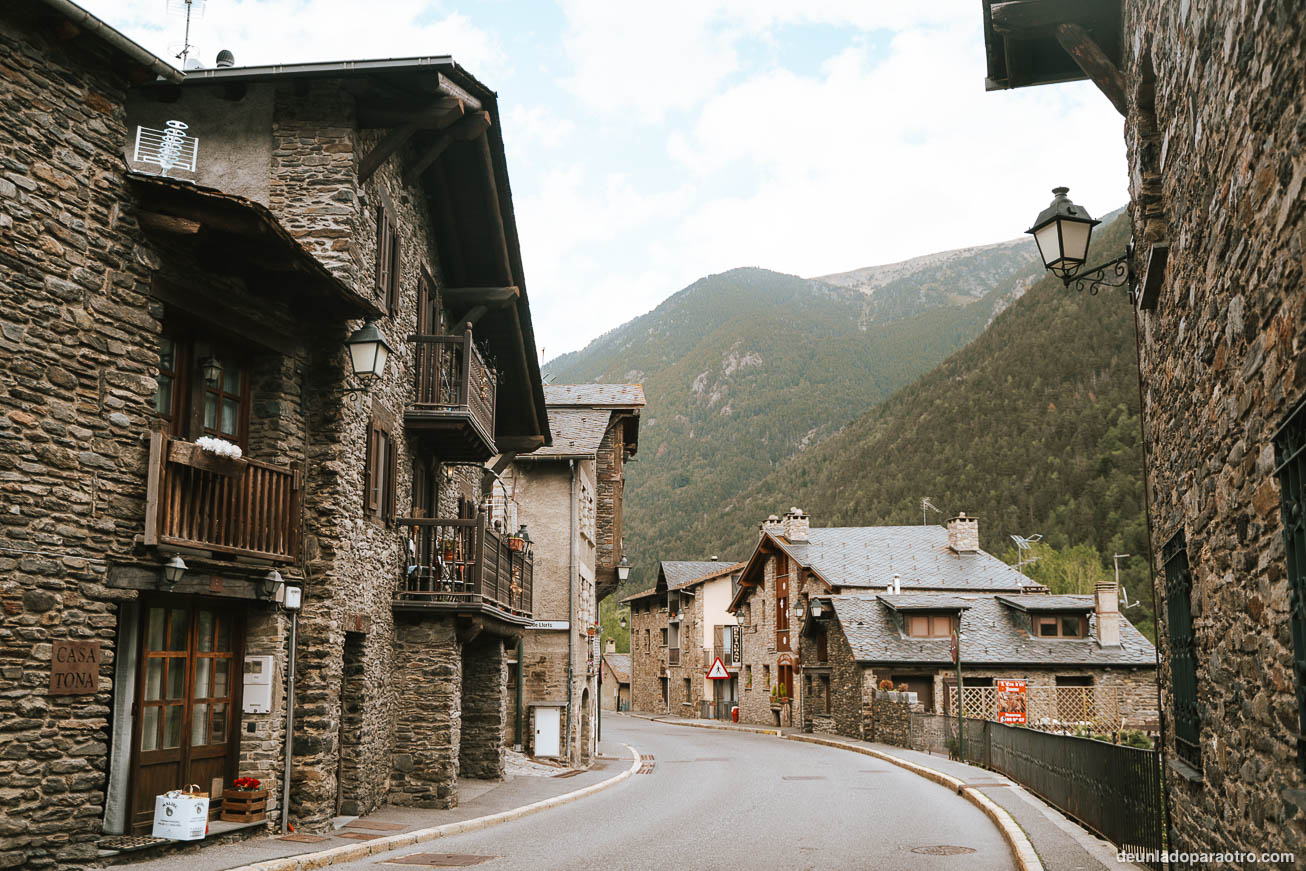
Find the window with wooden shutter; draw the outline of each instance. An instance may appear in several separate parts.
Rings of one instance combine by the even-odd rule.
[[[383,472],[383,482],[381,496],[381,512],[384,519],[387,523],[393,523],[395,516],[395,499],[397,468],[397,454],[391,433],[383,430],[381,436],[385,457]]]
[[[1276,471],[1281,487],[1281,507],[1287,576],[1289,583],[1289,608],[1298,714],[1298,730],[1296,742],[1299,766],[1306,772],[1306,401],[1295,408],[1275,436]]]
[[[391,270],[393,263],[391,252],[391,244],[392,236],[390,212],[383,206],[377,206],[376,276],[376,292],[378,296],[385,296],[390,285]]]
[[[1184,533],[1180,531],[1163,548],[1166,595],[1167,631],[1169,643],[1169,658],[1175,725],[1175,750],[1180,758],[1200,770],[1202,765],[1200,746],[1200,718],[1197,695],[1195,639],[1191,614],[1191,576]]]
[[[364,472],[364,508],[366,513],[372,514],[376,512],[378,507],[378,487],[380,482],[377,470],[380,452],[379,439],[379,430],[375,421],[370,421],[367,432]]]

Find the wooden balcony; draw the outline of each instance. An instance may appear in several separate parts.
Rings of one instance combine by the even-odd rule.
[[[737,647],[726,647],[718,645],[712,649],[713,661],[719,658],[727,669],[736,669],[740,667],[741,663],[741,650]],[[708,662],[709,667],[713,662]]]
[[[408,529],[415,548],[410,563],[396,589],[393,607],[395,611],[482,613],[518,626],[531,623],[533,564],[531,558],[511,548],[508,537],[487,524],[485,514],[472,519],[408,518],[397,520],[398,525]]]
[[[289,564],[298,559],[301,504],[300,480],[298,471],[249,459],[232,460],[208,454],[189,442],[155,431],[151,433],[144,543],[151,546],[177,546],[207,550],[216,554],[253,557]]]
[[[416,335],[409,338],[414,344],[415,393],[405,413],[405,423],[409,431],[445,460],[481,462],[497,453],[495,442],[496,377],[478,351],[469,328],[461,336]]]

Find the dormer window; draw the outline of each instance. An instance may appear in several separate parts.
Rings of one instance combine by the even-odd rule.
[[[1032,634],[1039,638],[1083,638],[1087,636],[1088,630],[1088,622],[1086,617],[1076,614],[1063,614],[1059,615],[1034,615],[1031,619],[1031,625]]]
[[[955,616],[951,614],[939,614],[909,614],[904,616],[904,625],[907,637],[924,638],[949,638],[955,626]]]

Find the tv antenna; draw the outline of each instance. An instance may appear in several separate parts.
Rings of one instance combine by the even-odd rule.
[[[1023,566],[1038,560],[1040,557],[1029,555],[1033,544],[1041,540],[1043,536],[1039,533],[1028,537],[1024,537],[1013,533],[1010,537],[1015,543],[1018,549],[1018,556],[1017,569],[1023,573]]]
[[[927,524],[927,510],[937,513],[943,513],[932,502],[930,497],[924,497],[921,499],[922,521],[922,525]]]
[[[1127,609],[1138,608],[1141,604],[1141,600],[1130,601],[1126,590],[1121,583],[1120,579],[1119,564],[1119,560],[1129,558],[1130,554],[1123,554],[1117,553],[1112,556],[1114,566],[1115,580],[1118,587],[1121,593],[1123,607]]]
[[[166,0],[166,7],[169,14],[184,16],[185,20],[184,38],[176,58],[181,61],[182,68],[185,69],[190,54],[196,47],[189,42],[189,38],[192,16],[203,18],[206,0]]]

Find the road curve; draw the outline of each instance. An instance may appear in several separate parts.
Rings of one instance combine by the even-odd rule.
[[[679,871],[738,871],[742,869],[847,869],[1007,871],[1016,867],[1009,849],[995,825],[976,807],[944,787],[885,762],[841,750],[753,734],[698,729],[605,714],[603,753],[629,759],[622,742],[653,758],[652,771],[575,802],[518,820],[335,867],[375,870],[379,862],[395,868],[411,853],[444,853],[494,857],[474,866],[485,871],[672,869]]]

